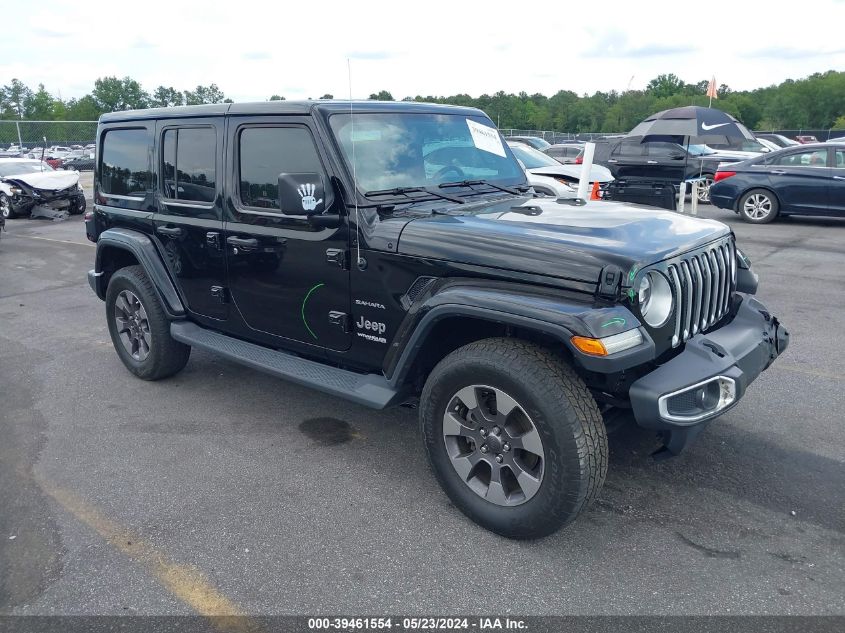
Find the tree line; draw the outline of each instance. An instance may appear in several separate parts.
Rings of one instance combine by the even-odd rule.
[[[497,92],[493,95],[407,96],[402,101],[420,101],[476,107],[482,109],[502,128],[550,130],[565,132],[626,132],[653,112],[685,105],[708,105],[708,98],[705,94],[708,82],[686,83],[674,74],[661,74],[649,82],[644,90],[613,91],[579,95],[570,90],[560,90],[553,95]],[[16,78],[0,89],[0,119],[61,120],[95,120],[103,113],[121,110],[231,102],[216,84],[198,86],[192,90],[178,90],[171,86],[159,86],[151,92],[145,91],[136,79],[110,76],[97,79],[91,92],[83,97],[63,100],[52,94],[41,84],[34,90]],[[763,130],[786,129],[845,129],[845,73],[831,70],[796,80],[788,79],[777,85],[738,92],[723,84],[719,88],[714,106],[733,115],[752,129]],[[391,92],[384,90],[370,95],[370,99],[395,100]],[[285,100],[284,96],[273,94],[268,100]],[[320,99],[334,98],[331,94],[323,94]]]

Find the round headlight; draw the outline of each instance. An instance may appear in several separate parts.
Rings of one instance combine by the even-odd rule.
[[[643,277],[638,288],[639,307],[642,317],[649,326],[656,328],[664,325],[672,313],[673,305],[673,297],[671,287],[665,276],[653,270]]]

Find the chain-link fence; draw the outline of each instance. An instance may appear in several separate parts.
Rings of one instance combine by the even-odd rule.
[[[0,120],[0,152],[5,151],[9,148],[21,147],[31,149],[44,146],[48,147],[55,146],[85,145],[94,142],[96,135],[97,121],[40,121],[18,120]]]
[[[565,143],[569,141],[589,141],[601,138],[620,136],[624,136],[625,133],[611,133],[583,132],[573,133],[543,130],[522,129],[508,128],[499,129],[504,137],[519,136],[531,136],[541,138],[552,144],[559,143]]]

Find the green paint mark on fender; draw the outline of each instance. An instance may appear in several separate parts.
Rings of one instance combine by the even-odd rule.
[[[310,297],[316,290],[325,285],[324,283],[319,283],[314,286],[308,291],[303,300],[301,306],[301,316],[303,323],[308,331],[315,340],[318,339],[317,335],[312,331],[307,322],[305,314],[305,308],[306,304]]]
[[[611,327],[609,326],[617,325],[624,326],[626,322],[625,318],[618,317],[611,319],[600,326],[602,328]]]
[[[638,270],[638,266],[635,266],[630,270],[629,275],[629,282],[633,282],[635,276]]]

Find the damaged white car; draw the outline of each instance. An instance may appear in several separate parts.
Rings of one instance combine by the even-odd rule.
[[[72,215],[84,213],[86,205],[84,191],[79,184],[79,174],[74,171],[57,171],[42,161],[16,158],[0,158],[0,214],[5,220],[38,212],[51,216],[65,212]]]

